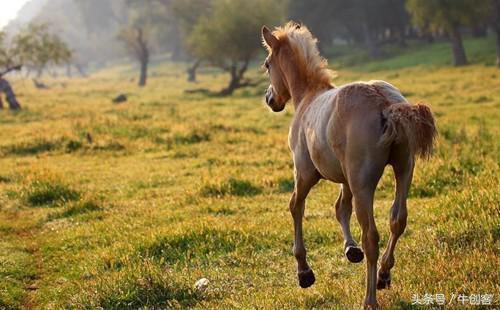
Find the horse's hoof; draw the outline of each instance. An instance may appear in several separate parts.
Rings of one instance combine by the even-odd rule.
[[[353,263],[358,263],[362,261],[364,257],[364,253],[363,252],[359,247],[355,246],[348,246],[345,250],[345,254],[349,261]]]
[[[311,286],[315,283],[315,277],[313,271],[310,269],[308,269],[304,271],[299,271],[298,274],[299,284],[301,288],[307,288]]]
[[[365,302],[363,306],[363,309],[366,310],[374,310],[381,309],[380,304],[378,302],[372,303],[367,303]]]
[[[378,290],[387,289],[385,288],[389,289],[391,284],[391,280],[390,273],[379,273],[378,276],[377,284],[377,288]]]

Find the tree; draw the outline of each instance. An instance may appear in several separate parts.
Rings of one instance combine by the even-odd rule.
[[[5,37],[5,33],[0,32],[0,93],[5,93],[7,101],[11,109],[16,110],[21,108],[11,86],[7,80],[3,78],[6,74],[15,70],[20,70],[22,66],[29,66],[37,69],[40,74],[47,66],[54,65],[60,65],[68,62],[72,56],[72,52],[66,44],[55,34],[50,32],[47,24],[30,24],[19,32],[10,42],[6,42]]]
[[[37,76],[40,77],[45,69],[51,65],[60,65],[68,63],[72,57],[72,52],[65,42],[57,35],[50,32],[47,24],[34,24],[32,23],[18,33],[13,39],[13,52],[18,62],[30,68],[34,68],[37,72]]]
[[[21,65],[18,65],[14,66],[9,66],[3,70],[0,74],[0,109],[3,108],[3,104],[1,96],[2,93],[4,93],[7,101],[11,110],[19,110],[21,107],[9,82],[3,78],[3,76],[12,71],[21,69]],[[0,53],[2,50],[2,48],[0,48]]]
[[[495,33],[496,39],[496,66],[500,68],[500,0],[491,0],[490,6],[491,16],[491,25]]]
[[[3,92],[6,96],[7,101],[11,110],[16,110],[20,109],[20,106],[13,91],[11,86],[7,80],[3,78],[6,74],[12,71],[21,69],[20,65],[16,63],[15,55],[12,49],[8,47],[4,40],[6,36],[4,32],[0,31],[0,108],[3,108],[3,104],[1,96]]]
[[[281,22],[285,6],[283,1],[261,0],[250,1],[242,0],[214,0],[213,8],[209,14],[200,18],[194,27],[188,38],[188,48],[194,56],[224,70],[229,73],[230,77],[229,85],[219,93],[223,95],[230,95],[238,88],[249,84],[244,79],[244,75],[252,59],[260,49],[261,45],[258,30],[264,24],[275,24]]]
[[[163,5],[155,0],[127,0],[127,8],[126,17],[121,20],[123,25],[118,37],[125,45],[132,56],[136,58],[140,65],[140,73],[138,86],[146,86],[148,68],[151,52],[154,43],[156,43],[156,48],[159,49],[164,27],[168,22],[169,17]]]
[[[409,17],[405,7],[405,0],[372,0],[368,1],[362,0],[291,0],[290,11],[292,19],[305,23],[319,39],[319,47],[324,50],[333,45],[334,39],[340,39],[352,43],[363,45],[372,57],[377,57],[381,55],[380,46],[387,42],[397,42],[401,45],[405,45],[405,32],[409,25]]]
[[[407,0],[407,7],[413,18],[414,23],[421,28],[428,26],[430,31],[435,31],[444,30],[448,35],[450,39],[453,55],[453,62],[455,66],[459,66],[467,64],[467,60],[466,53],[464,48],[460,31],[460,27],[465,25],[472,26],[485,15],[485,5],[486,1],[466,0]]]
[[[137,26],[123,29],[119,35],[119,39],[124,42],[126,46],[135,58],[139,61],[140,65],[140,73],[138,85],[141,87],[146,86],[148,65],[149,64],[150,54],[146,36],[142,27],[138,25]]]
[[[206,16],[210,12],[212,0],[175,0],[171,1],[167,0],[158,0],[161,1],[169,1],[173,15],[175,16],[176,22],[181,33],[182,41],[184,49],[188,52],[190,58],[195,58],[187,70],[188,78],[188,82],[196,82],[196,71],[201,64],[201,60],[191,55],[189,47],[188,39],[194,27],[202,16]]]

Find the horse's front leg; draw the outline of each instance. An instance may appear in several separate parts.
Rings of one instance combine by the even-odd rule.
[[[320,179],[319,175],[315,170],[303,173],[296,169],[295,176],[295,186],[294,191],[290,200],[289,208],[293,218],[294,226],[294,244],[293,251],[297,261],[298,266],[297,273],[298,273],[299,285],[303,288],[307,288],[314,284],[315,280],[314,274],[307,262],[305,244],[304,246],[302,223],[305,206],[305,200],[310,190]]]

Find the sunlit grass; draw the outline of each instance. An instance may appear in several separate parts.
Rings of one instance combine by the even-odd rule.
[[[128,67],[119,67],[99,73],[89,79],[46,80],[51,90],[34,90],[29,81],[19,80],[14,83],[24,109],[18,113],[0,112],[0,308],[60,308],[187,307],[210,308],[298,308],[357,309],[363,299],[365,266],[349,264],[342,254],[342,238],[332,206],[338,194],[338,186],[323,181],[313,189],[308,199],[304,226],[309,258],[318,282],[308,290],[299,289],[295,277],[295,259],[291,253],[293,229],[287,201],[293,186],[291,159],[287,144],[287,130],[294,110],[290,106],[282,114],[271,114],[262,102],[261,94],[266,85],[240,90],[232,97],[222,98],[183,93],[185,89],[203,88],[218,90],[226,84],[226,76],[209,70],[200,74],[198,84],[185,83],[184,68],[179,65],[164,64],[152,68],[152,76],[147,87],[139,90],[132,79],[136,72]],[[384,308],[411,308],[412,294],[494,294],[498,299],[499,199],[499,163],[500,89],[498,69],[480,64],[457,68],[445,67],[391,66],[341,69],[335,82],[339,85],[354,80],[385,79],[400,88],[411,101],[427,101],[435,113],[440,134],[434,158],[417,163],[409,204],[408,228],[398,245],[391,290],[379,292],[379,301]],[[379,186],[375,208],[382,249],[387,243],[389,230],[388,219],[394,184],[391,172],[388,168]],[[192,286],[202,276],[211,280],[207,290],[199,293]],[[119,105],[112,104],[111,99],[120,93],[128,93],[129,101]],[[353,217],[353,234],[359,239],[359,227]],[[262,78],[261,72],[251,71],[251,76]]]

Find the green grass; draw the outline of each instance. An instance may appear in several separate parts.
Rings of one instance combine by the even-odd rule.
[[[309,260],[318,280],[308,291],[299,288],[296,279],[296,263],[292,254],[293,228],[287,205],[293,186],[293,167],[287,143],[287,130],[294,111],[290,106],[281,114],[270,113],[261,100],[265,85],[240,90],[230,98],[184,93],[185,89],[205,88],[216,91],[225,86],[227,77],[209,69],[200,74],[198,84],[187,84],[182,66],[164,63],[153,67],[148,86],[139,90],[131,80],[136,72],[127,66],[111,68],[86,79],[59,80],[46,80],[52,89],[41,92],[22,80],[13,83],[24,109],[18,113],[0,112],[0,308],[200,308],[295,308],[358,309],[364,294],[365,265],[348,263],[342,252],[342,236],[332,209],[340,187],[321,181],[308,196],[304,227]],[[428,161],[418,161],[408,204],[409,217],[407,230],[398,243],[391,290],[378,292],[378,300],[384,309],[412,309],[412,294],[491,294],[498,304],[498,268],[500,228],[499,170],[500,90],[498,69],[493,67],[493,44],[491,38],[466,41],[467,50],[475,64],[459,68],[449,67],[449,48],[446,43],[417,48],[383,60],[339,69],[336,85],[357,80],[384,79],[399,87],[412,102],[428,102],[437,116],[439,136],[435,155]],[[389,231],[388,216],[394,193],[393,173],[388,168],[379,185],[375,204],[376,222],[381,235],[381,250],[387,245]],[[126,90],[130,101],[114,106],[110,99]],[[203,276],[211,281],[204,292],[194,289],[194,283]],[[353,216],[352,232],[359,241],[360,228]],[[250,74],[254,77],[263,77],[254,69]]]
[[[450,42],[439,42],[431,45],[417,41],[408,41],[408,46],[403,48],[399,46],[391,45],[385,46],[380,49],[384,55],[383,59],[373,61],[369,56],[368,52],[363,48],[354,48],[351,46],[341,46],[333,47],[331,52],[334,66],[339,67],[347,67],[351,70],[364,72],[369,71],[396,70],[420,66],[425,67],[440,67],[452,65],[452,52]],[[495,39],[493,35],[485,38],[477,38],[465,40],[464,44],[469,62],[474,63],[481,63],[491,66],[495,64]]]

